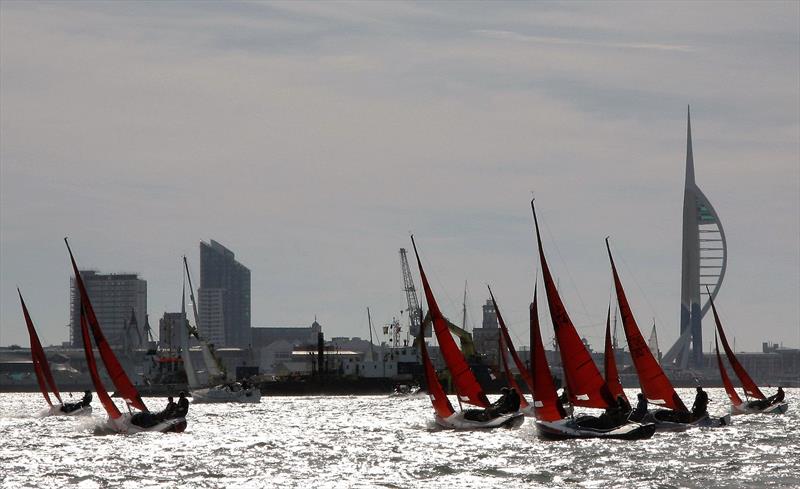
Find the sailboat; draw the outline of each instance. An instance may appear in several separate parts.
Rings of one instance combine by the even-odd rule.
[[[447,323],[436,302],[424,271],[412,236],[411,237],[434,330],[443,358],[452,377],[459,404],[463,402],[483,408],[488,408],[491,404],[449,331]],[[419,345],[424,367],[427,388],[435,411],[434,421],[439,426],[446,429],[468,430],[473,429],[488,429],[500,427],[513,428],[521,426],[524,421],[524,415],[519,412],[503,414],[488,420],[480,421],[466,418],[466,410],[455,411],[439,381],[429,357],[423,335],[424,328],[420,328],[420,338]]]
[[[626,401],[628,400],[620,381],[615,356],[614,347],[611,336],[610,315],[610,304],[607,315],[607,321],[605,333],[604,358],[604,368],[605,380],[611,392],[614,397],[622,396]]]
[[[616,428],[604,430],[584,427],[580,425],[580,418],[569,417],[558,396],[552,374],[548,364],[542,340],[538,316],[537,293],[535,289],[533,301],[530,306],[531,368],[533,387],[533,408],[537,433],[541,438],[555,440],[594,438],[603,438],[633,440],[651,438],[655,431],[655,426],[651,424],[643,424],[630,422]]]
[[[184,417],[161,419],[156,415],[150,413],[136,388],[131,382],[108,343],[97,319],[84,283],[66,238],[65,239],[81,300],[80,321],[82,338],[87,365],[96,393],[108,415],[108,419],[104,426],[106,430],[119,433],[135,433],[144,431],[165,432],[183,432],[188,424]],[[101,359],[118,393],[127,403],[128,413],[122,413],[108,394],[100,378],[89,334],[90,328],[100,354]],[[134,414],[130,408],[136,408],[142,412]]]
[[[545,258],[534,203],[531,201],[541,267],[549,308],[561,359],[565,384],[570,404],[577,406],[604,409],[616,408],[617,401],[606,381],[601,375],[588,350],[578,334],[559,295]],[[606,416],[597,417],[585,415],[580,415],[573,418],[551,421],[547,424],[537,421],[537,431],[546,438],[586,438],[591,437],[630,438],[647,438],[653,435],[654,429],[652,425],[626,421],[621,423],[616,419]]]
[[[717,418],[713,418],[707,413],[697,418],[687,409],[650,349],[649,345],[645,341],[633,315],[617,272],[611,251],[608,238],[606,238],[606,245],[612,269],[616,294],[625,334],[632,360],[639,379],[640,386],[649,403],[666,408],[648,412],[644,419],[655,423],[658,431],[682,431],[691,427],[702,426],[722,426],[730,424],[730,415]]]
[[[33,367],[40,390],[43,396],[50,407],[44,414],[46,416],[74,416],[91,414],[92,409],[91,405],[85,406],[80,402],[76,403],[64,403],[61,398],[60,393],[56,385],[48,362],[32,320],[20,291],[18,287],[18,293],[20,300],[30,339],[30,345]],[[50,391],[58,401],[58,405],[54,404],[49,395]]]
[[[715,335],[715,346],[718,365],[723,384],[731,403],[731,414],[737,415],[762,413],[767,414],[785,414],[788,410],[788,403],[784,401],[778,402],[770,402],[737,359],[727,340],[713,300],[709,295],[716,326]],[[719,345],[717,339],[717,332],[722,343],[728,361],[742,385],[746,398],[754,398],[756,401],[743,401],[737,393],[725,368],[719,350]]]
[[[520,411],[527,416],[532,417],[534,414],[533,407],[525,398],[524,394],[511,371],[506,356],[506,352],[510,355],[516,367],[519,372],[528,391],[533,393],[533,383],[530,374],[529,369],[525,367],[514,346],[508,330],[490,287],[488,287],[493,307],[497,317],[501,333],[499,336],[499,350],[501,361],[509,386],[517,391],[520,397]]]
[[[184,255],[183,260],[186,277],[189,281],[190,297],[192,304],[195,327],[186,322],[187,328],[181,329],[181,342],[182,356],[193,403],[224,403],[229,402],[252,403],[260,403],[261,393],[259,388],[237,382],[225,382],[225,374],[221,362],[211,349],[209,343],[199,335],[199,317],[187,260]],[[200,345],[209,381],[205,384],[200,382],[192,362],[189,343],[190,335],[195,337]],[[183,317],[186,318],[185,301],[185,283],[182,298],[182,309]]]

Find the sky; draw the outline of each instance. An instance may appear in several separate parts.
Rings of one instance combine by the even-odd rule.
[[[440,307],[452,318],[460,318],[466,280],[470,326],[478,326],[489,283],[518,344],[527,344],[527,314],[538,266],[529,201],[535,195],[548,261],[576,327],[599,350],[613,282],[603,240],[608,235],[637,321],[647,332],[655,319],[663,351],[677,339],[680,304],[681,222],[686,144],[686,109],[691,104],[696,180],[719,214],[728,239],[729,267],[716,302],[729,337],[735,337],[737,350],[760,351],[762,340],[800,347],[800,2],[563,2],[343,2],[4,2],[0,3],[0,345],[29,344],[15,288],[21,288],[44,345],[68,340],[69,260],[62,238],[68,235],[80,267],[109,272],[137,272],[147,281],[150,322],[180,307],[181,255],[187,254],[198,278],[199,241],[213,239],[229,247],[252,272],[252,326],[309,325],[316,316],[327,336],[368,336],[366,307],[378,330],[406,307],[398,250],[411,247],[409,233],[413,231]],[[710,314],[704,322],[706,346],[713,332]]]

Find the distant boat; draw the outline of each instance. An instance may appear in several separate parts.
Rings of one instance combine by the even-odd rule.
[[[696,419],[686,407],[645,341],[634,318],[616,269],[610,249],[608,238],[606,238],[606,245],[611,265],[620,314],[622,317],[623,327],[633,363],[638,376],[641,388],[649,403],[666,408],[648,412],[644,419],[656,423],[656,429],[662,431],[681,431],[691,427],[704,426],[722,426],[730,424],[730,415],[726,415],[719,418],[712,418],[708,413]]]
[[[784,401],[775,402],[765,396],[738,360],[728,342],[712,298],[709,297],[716,325],[715,336],[715,348],[718,365],[723,384],[731,403],[731,413],[735,415],[744,414],[785,414],[788,410],[788,403]],[[719,345],[717,341],[717,332],[722,343],[727,359],[743,387],[746,398],[754,398],[754,401],[743,401],[738,395],[724,366],[719,350]]]
[[[617,401],[606,381],[601,375],[588,350],[578,334],[559,295],[545,258],[534,203],[531,203],[541,267],[551,318],[562,363],[565,386],[570,404],[589,408],[610,409],[616,407]],[[644,424],[616,419],[606,415],[598,417],[585,415],[554,420],[538,419],[536,423],[537,430],[541,437],[552,439],[583,438],[609,438],[638,439],[651,437],[656,429],[652,424]],[[546,398],[552,398],[555,393],[545,393]],[[538,317],[532,317],[532,323],[535,319],[538,332]]]
[[[227,403],[231,402],[250,403],[260,403],[261,393],[259,388],[236,382],[226,382],[224,369],[220,360],[215,354],[206,340],[199,335],[199,316],[197,310],[197,304],[193,292],[191,278],[186,257],[183,257],[185,276],[189,282],[190,295],[195,323],[194,328],[186,321],[187,328],[181,328],[181,342],[182,356],[193,403]],[[208,377],[208,383],[204,384],[198,380],[196,371],[193,365],[189,348],[189,335],[196,337],[200,345]],[[185,299],[185,285],[182,297],[182,309],[183,317],[186,318]]]
[[[617,368],[614,348],[611,337],[610,316],[610,305],[609,305],[605,335],[604,364],[604,372],[606,382],[611,392],[615,397],[620,396],[628,400],[620,381]]]
[[[533,393],[532,382],[528,369],[524,365],[515,348],[491,289],[489,288],[490,297],[499,323],[501,333],[498,337],[499,347],[499,354],[504,373],[510,388],[515,389],[519,395],[520,399],[520,411],[527,416],[533,416],[533,406],[528,403],[522,391],[509,367],[507,359],[507,352],[511,356],[529,392]]]
[[[165,432],[183,432],[188,422],[182,417],[159,420],[157,415],[150,413],[136,388],[131,382],[108,343],[97,319],[84,283],[66,238],[65,238],[80,297],[80,322],[84,351],[90,376],[97,395],[109,417],[105,425],[106,430],[121,433],[135,433],[144,431]],[[100,354],[101,359],[117,391],[127,404],[129,413],[122,414],[103,385],[99,375],[89,334],[90,328]],[[139,409],[140,413],[132,413],[131,408]]]
[[[452,378],[459,404],[463,402],[487,409],[490,403],[461,351],[455,343],[444,318],[436,302],[419,258],[413,236],[412,240],[433,327],[442,355]],[[514,428],[519,427],[524,421],[524,415],[520,412],[504,414],[485,421],[478,421],[465,417],[466,410],[456,412],[439,381],[428,354],[423,334],[425,328],[420,328],[419,346],[423,364],[428,392],[435,411],[434,421],[442,428],[463,430],[480,429],[490,429],[499,427]]]
[[[18,292],[30,339],[32,361],[36,377],[41,393],[50,407],[46,414],[49,416],[69,416],[86,415],[91,414],[92,409],[91,405],[84,406],[82,402],[70,403],[64,403],[55,382],[47,359],[30,315],[20,291],[18,287]],[[48,392],[52,392],[54,396],[58,401],[57,406],[53,403]]]

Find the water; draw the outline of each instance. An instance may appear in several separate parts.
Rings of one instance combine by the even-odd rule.
[[[191,405],[185,434],[93,435],[93,425],[106,417],[96,399],[92,418],[34,417],[46,405],[39,394],[0,394],[0,487],[124,487],[128,488],[169,487],[429,487],[467,488],[516,487],[651,488],[800,487],[800,389],[787,389],[790,412],[782,416],[736,416],[732,427],[692,430],[682,433],[659,433],[647,441],[575,441],[551,442],[539,440],[529,419],[519,430],[482,432],[431,431],[427,425],[433,414],[427,397],[397,398],[382,396],[263,398],[259,405]],[[710,413],[723,413],[728,402],[722,389],[710,389]],[[152,409],[161,409],[164,399],[145,399]],[[681,397],[690,402],[693,390],[680,389]]]

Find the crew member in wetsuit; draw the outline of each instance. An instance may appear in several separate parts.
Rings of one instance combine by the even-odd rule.
[[[747,405],[748,407],[753,409],[762,410],[772,405],[777,404],[781,402],[785,399],[785,394],[782,388],[783,387],[779,387],[776,394],[765,399],[750,401]]]
[[[179,395],[179,399],[177,403],[177,407],[174,413],[174,417],[178,418],[179,417],[184,417],[188,414],[189,402],[184,391],[181,391]]]
[[[699,385],[696,389],[697,391],[694,403],[692,409],[692,416],[694,419],[698,419],[706,415],[707,415],[707,407],[709,399],[708,395]]]
[[[643,393],[639,393],[637,396],[638,400],[636,408],[630,413],[629,419],[635,421],[640,421],[646,416],[647,412],[648,401]]]
[[[174,416],[178,406],[174,401],[172,396],[168,396],[168,402],[166,406],[163,411],[159,415],[160,419],[163,420],[169,419]]]
[[[79,401],[72,403],[64,403],[62,407],[62,412],[69,413],[77,410],[83,407],[89,407],[91,403],[92,399],[92,395],[90,390],[86,390],[82,399]]]
[[[603,418],[604,416],[609,424],[614,427],[619,426],[627,422],[628,417],[631,412],[631,407],[626,398],[622,395],[618,395],[615,404],[606,409],[605,413],[600,417]]]
[[[520,397],[516,390],[512,388],[504,388],[506,391],[504,395],[495,403],[498,404],[493,410],[495,417],[504,414],[518,412],[521,401]]]

